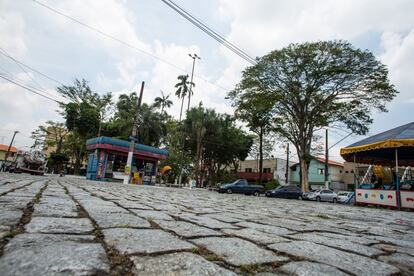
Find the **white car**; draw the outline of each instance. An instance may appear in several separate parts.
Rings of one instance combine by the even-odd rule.
[[[354,192],[342,191],[340,192],[338,192],[338,202],[343,203],[349,203],[352,198],[353,198],[354,194]]]
[[[327,201],[335,203],[338,201],[338,195],[334,192],[330,190],[326,189],[321,189],[323,190],[318,190],[314,192],[309,193],[306,197],[310,200],[323,201]]]

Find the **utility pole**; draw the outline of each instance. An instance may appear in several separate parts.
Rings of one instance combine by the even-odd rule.
[[[11,149],[13,143],[16,135],[19,131],[14,131],[14,133],[12,139],[10,143],[7,151],[5,156],[5,160],[6,162]]]
[[[130,140],[129,149],[126,166],[125,164],[124,177],[123,184],[129,184],[132,165],[133,155],[135,147],[135,141],[138,141],[138,127],[141,120],[140,113],[139,115],[139,110],[141,105],[144,87],[145,82],[143,81],[141,85],[141,88],[139,97],[137,100],[137,110],[135,116],[133,125],[132,134],[129,138],[130,138]]]
[[[188,98],[188,104],[187,111],[189,111],[191,98],[193,84],[193,80],[195,64],[195,60],[198,59],[202,59],[196,54],[192,54],[194,55],[189,54],[189,55],[193,60],[191,77],[190,84],[190,88]],[[181,161],[181,165],[178,182],[179,187],[181,187],[182,183],[183,166],[184,154],[185,141],[186,139],[184,132],[183,135],[183,139]],[[180,118],[180,123],[181,121],[181,116]]]
[[[188,100],[188,106],[187,111],[188,111],[190,107],[190,103],[192,91],[193,83],[193,77],[194,73],[195,61],[197,59],[202,59],[196,54],[192,54],[194,55],[189,54],[189,55],[193,60],[192,71],[190,83],[190,88]]]
[[[289,147],[289,143],[287,143],[287,153],[286,157],[287,155],[286,164],[286,174],[285,172],[286,178],[286,184],[289,185],[289,153],[290,155]]]
[[[328,189],[329,187],[329,166],[328,168],[329,156],[328,139],[328,130],[326,127],[326,131],[325,138],[326,138],[325,145],[325,168],[324,172],[325,178],[325,188]]]

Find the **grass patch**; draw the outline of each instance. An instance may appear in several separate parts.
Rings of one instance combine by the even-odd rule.
[[[241,265],[240,268],[241,272],[244,273],[250,274],[262,272],[264,271],[264,268],[259,264],[252,264],[248,265]]]
[[[323,214],[318,214],[317,217],[323,219],[332,219],[328,216]]]

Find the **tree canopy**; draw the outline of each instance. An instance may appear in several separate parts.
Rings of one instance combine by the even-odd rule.
[[[241,81],[229,95],[237,106],[245,102],[253,104],[258,101],[266,104],[271,103],[271,109],[275,130],[279,135],[293,144],[297,150],[300,163],[302,190],[306,191],[308,186],[307,169],[311,157],[310,152],[314,131],[333,124],[338,124],[357,134],[366,134],[372,121],[372,111],[377,110],[381,112],[386,112],[386,103],[390,101],[396,96],[397,92],[389,80],[387,67],[379,61],[369,51],[357,49],[347,42],[343,41],[323,41],[299,44],[292,44],[280,50],[275,50],[257,60],[257,64],[247,68],[243,72]]]

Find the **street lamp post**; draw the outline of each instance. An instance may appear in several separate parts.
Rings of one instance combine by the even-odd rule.
[[[188,106],[187,111],[189,111],[190,105],[191,96],[192,92],[193,82],[194,69],[195,65],[195,60],[198,59],[202,59],[196,54],[192,54],[194,55],[189,54],[189,55],[193,60],[192,70],[190,84],[190,88],[188,100]]]

